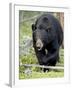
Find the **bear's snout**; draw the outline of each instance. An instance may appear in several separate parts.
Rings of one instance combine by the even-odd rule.
[[[41,40],[39,38],[36,43],[36,47],[39,52],[43,47],[43,44]]]

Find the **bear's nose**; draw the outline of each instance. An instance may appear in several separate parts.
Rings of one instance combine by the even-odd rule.
[[[38,50],[42,47],[41,46],[40,43],[37,43],[36,46]]]

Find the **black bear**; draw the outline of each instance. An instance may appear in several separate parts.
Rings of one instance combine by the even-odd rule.
[[[40,65],[51,66],[55,66],[57,61],[59,61],[59,49],[63,41],[63,31],[61,26],[59,22],[53,15],[49,14],[44,14],[39,17],[38,18],[35,23],[36,24],[32,24],[32,30],[33,42],[33,46],[35,50],[36,55],[38,59],[38,61]],[[46,70],[50,70],[45,68],[44,71],[45,72]]]

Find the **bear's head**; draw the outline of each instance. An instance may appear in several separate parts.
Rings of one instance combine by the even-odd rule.
[[[54,35],[55,32],[52,28],[52,27],[51,23],[47,17],[42,17],[38,19],[37,20],[35,24],[32,24],[32,29],[33,37],[33,41],[38,51],[42,50],[44,48],[51,42],[52,42],[53,38],[54,40],[55,34]]]

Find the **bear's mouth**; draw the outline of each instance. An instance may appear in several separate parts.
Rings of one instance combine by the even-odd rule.
[[[46,48],[45,50],[45,55],[49,54],[48,53],[48,50]],[[38,46],[37,50],[40,51],[43,49],[39,47]]]
[[[37,50],[40,51],[43,49],[41,47],[37,47]]]

